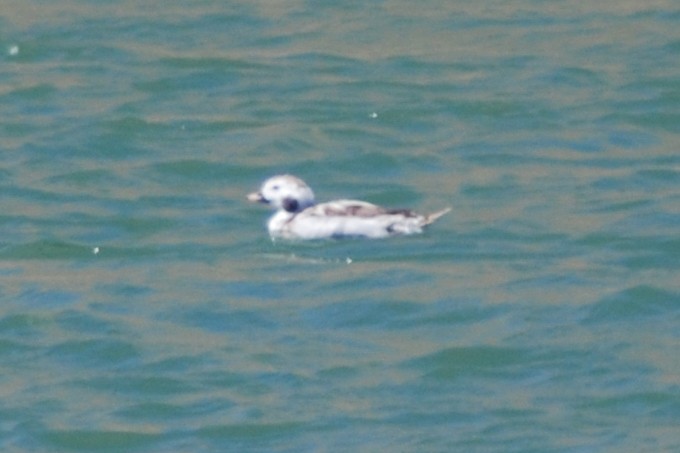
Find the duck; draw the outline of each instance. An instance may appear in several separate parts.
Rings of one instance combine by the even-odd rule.
[[[313,190],[301,179],[288,173],[271,177],[262,184],[260,190],[246,195],[249,201],[268,205],[276,211],[267,223],[269,235],[273,239],[293,239],[306,240],[351,237],[361,237],[374,239],[422,233],[424,228],[431,224],[451,210],[447,208],[423,216],[408,209],[388,209],[365,201],[342,199],[316,204]]]

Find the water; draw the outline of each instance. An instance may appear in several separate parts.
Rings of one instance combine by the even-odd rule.
[[[674,2],[437,2],[143,2],[4,0],[0,20],[0,395],[0,446],[5,452],[190,451],[289,451],[671,452],[680,450],[680,360],[678,354],[680,231],[680,10]],[[450,205],[455,209],[422,236],[373,241],[270,242],[263,227],[268,213],[243,198],[270,175],[286,171],[307,179],[319,198],[351,197],[428,212]]]

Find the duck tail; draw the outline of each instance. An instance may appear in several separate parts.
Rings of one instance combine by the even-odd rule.
[[[431,224],[444,215],[451,211],[451,210],[450,206],[446,208],[441,210],[430,214],[425,216],[425,218],[422,224],[422,226],[430,225]]]

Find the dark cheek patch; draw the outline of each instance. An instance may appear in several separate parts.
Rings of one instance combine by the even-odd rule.
[[[297,200],[290,198],[285,198],[282,203],[283,208],[288,212],[297,212],[299,208],[299,204]]]

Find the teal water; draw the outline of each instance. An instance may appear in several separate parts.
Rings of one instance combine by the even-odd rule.
[[[388,452],[674,452],[680,450],[680,282],[680,7],[673,1],[443,2],[131,2],[4,0],[0,13],[0,421],[0,449],[5,452],[191,451]],[[427,211],[451,205],[454,211],[421,236],[378,241],[271,242],[264,229],[268,211],[246,203],[245,196],[270,175],[287,171],[306,179],[321,199],[348,197]]]

